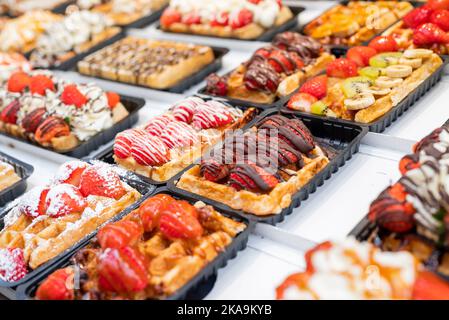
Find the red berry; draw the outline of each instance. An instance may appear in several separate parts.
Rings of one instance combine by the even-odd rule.
[[[360,67],[368,66],[369,64],[369,59],[373,56],[377,54],[376,50],[370,47],[364,46],[357,46],[349,49],[346,55],[347,58],[353,61]]]
[[[176,10],[172,8],[167,8],[163,13],[160,19],[160,22],[163,27],[169,27],[171,24],[181,22],[182,18],[181,14]]]
[[[141,238],[143,234],[143,230],[142,226],[138,223],[130,220],[123,220],[111,223],[100,229],[97,235],[98,241],[102,249],[110,248],[114,248],[118,249],[127,246],[132,246],[136,245]]]
[[[44,95],[46,94],[46,90],[55,91],[55,87],[53,81],[48,77],[44,75],[37,75],[32,77],[31,76],[29,88],[30,86],[30,92],[33,94]]]
[[[308,93],[303,92],[299,92],[297,93],[291,97],[287,105],[289,109],[296,110],[306,112],[310,112],[311,109],[311,105],[317,101],[318,99],[314,96]]]
[[[30,78],[27,73],[21,72],[17,72],[12,74],[8,80],[7,87],[8,87],[8,91],[12,92],[16,92],[20,93],[24,91],[27,86],[29,86],[30,82]]]
[[[161,215],[159,229],[167,238],[174,239],[194,239],[200,237],[203,233],[203,229],[197,217],[196,209],[186,201],[176,201],[169,204],[166,209]]]
[[[74,273],[72,268],[68,267],[68,268],[61,269],[56,271],[49,276],[42,282],[37,290],[36,295],[37,300],[74,300],[74,289],[73,291],[74,283]]]
[[[217,74],[212,74],[207,77],[207,85],[206,89],[208,93],[219,96],[226,96],[228,91],[228,86],[226,78],[218,76]]]
[[[449,284],[440,277],[434,273],[426,270],[421,270],[423,271],[419,271],[418,275],[414,283],[412,296],[413,300],[449,300]]]
[[[234,14],[231,15],[230,20],[230,24],[233,29],[236,29],[241,28],[253,22],[253,14],[250,10],[243,8],[245,9],[241,9],[238,13]]]
[[[50,188],[42,187],[35,187],[25,194],[21,199],[18,206],[18,209],[20,213],[32,218],[35,218],[42,215],[45,215],[47,209],[46,202],[46,198]]]
[[[21,107],[21,105],[18,100],[14,100],[8,105],[4,108],[0,114],[0,118],[3,122],[11,124],[16,124],[18,119],[17,114]]]
[[[46,201],[46,215],[53,217],[59,217],[74,213],[82,213],[87,206],[87,202],[79,190],[79,189],[72,185],[68,184],[58,184],[58,185],[51,187],[47,194]]]
[[[143,166],[156,166],[164,164],[170,160],[170,151],[159,137],[155,136],[152,136],[148,133],[137,136],[135,136],[133,143],[131,147],[130,154],[134,159],[137,163]]]
[[[407,15],[403,17],[403,21],[405,25],[406,26],[413,29],[424,23],[429,22],[429,20],[433,10],[425,6],[421,7],[419,7],[414,9],[407,14]]]
[[[443,31],[440,27],[432,23],[426,23],[421,25],[414,31],[413,36],[413,43],[418,46],[423,45],[441,44],[445,44],[449,43],[449,35]]]
[[[436,10],[431,14],[429,22],[433,23],[440,27],[443,31],[448,32],[449,30],[449,12],[448,10],[438,9],[440,10]]]
[[[320,99],[324,98],[327,94],[327,76],[325,75],[321,75],[310,79],[303,84],[300,89],[299,92],[306,93],[310,94],[318,99]]]
[[[184,23],[188,25],[201,24],[201,17],[195,12],[185,14],[182,18],[182,23]]]
[[[120,101],[120,97],[117,93],[113,92],[107,92],[106,95],[107,95],[108,103],[109,106],[112,110]]]
[[[61,99],[64,104],[69,105],[74,105],[79,108],[80,108],[87,102],[87,98],[78,90],[77,86],[73,84],[74,85],[69,85],[65,86],[64,90],[61,95]]]
[[[335,60],[328,64],[327,69],[327,75],[331,77],[346,78],[356,76],[358,73],[358,68],[357,64],[353,61],[349,59],[345,58],[339,58]]]
[[[143,227],[146,232],[150,232],[159,226],[160,217],[163,211],[167,208],[169,204],[176,200],[168,195],[162,194],[158,194],[148,199],[142,203],[139,209],[139,214]]]
[[[121,198],[125,193],[126,195],[126,190],[123,185],[118,175],[110,166],[103,164],[96,164],[92,165],[85,169],[81,177],[80,186],[80,190],[82,194],[86,197],[90,195],[100,196],[117,199]]]
[[[0,249],[0,279],[7,282],[15,282],[23,278],[27,273],[27,267],[25,262],[23,249],[17,248],[6,248],[4,249]]]
[[[198,106],[194,115],[192,119],[192,125],[194,128],[203,129],[217,128],[222,127],[229,124],[234,120],[228,109],[224,105],[217,101],[209,101],[205,103]]]
[[[438,9],[442,9],[449,10],[449,0],[428,0],[428,2],[424,5],[427,7],[435,10]]]
[[[55,176],[54,181],[56,183],[64,183],[73,185],[78,187],[81,179],[81,175],[88,166],[89,165],[85,162],[77,160],[67,162],[60,166]]]
[[[219,26],[227,26],[229,23],[229,13],[227,12],[221,12],[217,14],[213,20],[211,20],[210,25],[214,27]]]
[[[384,52],[391,52],[396,51],[398,50],[398,46],[396,42],[392,36],[378,36],[376,37],[370,41],[369,46],[370,47],[374,49],[379,53]]]

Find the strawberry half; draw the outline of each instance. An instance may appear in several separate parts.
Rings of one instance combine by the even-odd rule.
[[[169,239],[194,239],[200,237],[203,233],[203,229],[197,217],[195,208],[186,202],[177,201],[171,203],[163,213],[161,214],[159,226],[160,231]]]
[[[398,50],[398,46],[396,41],[395,40],[392,36],[378,36],[376,37],[370,41],[368,46],[374,49],[379,53],[384,52],[393,52]]]
[[[119,158],[125,159],[131,156],[131,150],[135,137],[140,136],[147,136],[148,133],[141,129],[128,129],[118,134],[115,138],[113,149],[114,154]]]
[[[81,176],[84,171],[89,165],[85,162],[77,160],[67,162],[60,166],[54,178],[54,183],[61,183],[70,184],[78,187],[80,183]]]
[[[182,18],[182,17],[181,13],[176,10],[172,8],[167,8],[163,13],[160,19],[160,22],[163,27],[169,27],[171,24],[181,22]]]
[[[414,155],[406,155],[400,160],[399,165],[399,170],[403,176],[406,172],[420,167],[419,158]]]
[[[414,284],[412,296],[413,300],[449,300],[449,287],[448,283],[432,272],[428,271],[420,271]]]
[[[98,242],[103,249],[110,248],[114,248],[118,249],[127,246],[134,246],[141,238],[143,234],[143,229],[141,225],[136,222],[129,220],[122,220],[114,223],[111,223],[100,229],[97,235]]]
[[[449,43],[449,34],[445,33],[440,27],[432,23],[426,23],[421,25],[414,31],[413,36],[413,43],[418,46],[423,45],[441,44],[445,44]]]
[[[0,249],[0,279],[7,282],[15,282],[23,278],[27,273],[27,268],[25,260],[24,255],[23,249],[19,248],[7,248],[3,249]]]
[[[216,101],[209,101],[198,106],[195,113],[192,118],[192,125],[194,128],[201,129],[219,128],[232,123],[233,119],[232,115],[228,110],[226,106]]]
[[[449,10],[449,0],[428,0],[425,6],[431,9],[435,9],[434,10],[438,9],[442,9]]]
[[[35,187],[25,194],[21,199],[18,206],[18,209],[20,213],[32,218],[35,218],[41,215],[45,215],[47,207],[46,204],[46,198],[50,188],[44,187]]]
[[[195,12],[192,12],[185,14],[182,18],[181,22],[188,25],[201,24],[201,16]]]
[[[413,29],[424,23],[429,22],[431,15],[433,11],[431,8],[424,6],[413,9],[413,10],[403,17],[403,21],[405,25],[406,26]]]
[[[325,75],[320,75],[322,76],[317,76],[306,81],[301,87],[299,91],[299,92],[303,93],[307,93],[317,98],[317,99],[321,99],[325,97],[327,94],[327,76]]]
[[[131,155],[138,164],[145,166],[156,166],[164,164],[170,160],[170,151],[161,139],[155,136],[151,136],[151,135],[147,133],[143,135],[134,136],[134,140],[130,152]]]
[[[213,27],[223,27],[229,25],[229,13],[227,12],[220,12],[210,21],[210,25]]]
[[[254,16],[253,18],[253,13],[249,10],[245,8],[244,8],[239,11],[239,12],[231,14],[229,23],[232,29],[236,29],[241,28],[248,25],[253,22]]]
[[[21,106],[20,102],[18,100],[14,100],[3,109],[0,115],[0,118],[3,122],[11,124],[16,124],[18,119],[17,115],[19,110],[20,110]]]
[[[28,133],[35,133],[37,129],[44,120],[47,113],[47,111],[45,107],[41,107],[34,110],[27,114],[23,119],[21,124],[24,130]]]
[[[17,72],[12,74],[8,80],[7,86],[8,90],[8,91],[13,92],[22,93],[25,89],[25,88],[29,86],[30,82],[30,78],[27,73],[21,72]]]
[[[74,283],[74,273],[72,268],[68,267],[56,271],[49,276],[42,282],[37,290],[36,295],[37,300],[74,300],[74,289],[73,291]]]
[[[60,184],[50,188],[46,198],[46,208],[47,206],[46,215],[53,217],[59,217],[74,213],[82,213],[87,206],[87,202],[81,193],[78,188],[70,184]]]
[[[266,192],[272,190],[280,181],[273,175],[269,173],[262,168],[253,163],[247,163],[245,164],[239,164],[230,172],[230,176],[229,181],[230,186],[239,191],[244,189],[254,191],[259,191]]]
[[[37,75],[32,77],[31,77],[29,86],[31,94],[36,94],[44,96],[46,94],[46,90],[55,91],[55,87],[53,81],[48,77],[44,75]]]
[[[349,59],[345,58],[338,58],[328,64],[326,71],[327,71],[327,75],[331,77],[344,78],[352,77],[357,76],[358,72],[358,68],[357,64],[353,61]]]
[[[438,9],[440,10],[435,10],[431,15],[429,21],[430,22],[435,24],[440,27],[443,31],[448,32],[449,30],[449,12],[448,10]]]
[[[212,74],[207,77],[206,82],[207,82],[206,89],[208,93],[219,96],[226,96],[228,91],[228,87],[227,80],[225,77],[221,77],[216,74]]]
[[[85,105],[88,100],[87,99],[78,89],[76,85],[72,84],[74,85],[66,85],[61,95],[61,100],[64,104],[69,105],[74,105],[78,108],[80,108]]]
[[[222,180],[228,176],[229,174],[229,168],[226,164],[220,163],[214,159],[206,159],[201,162],[201,166],[200,168],[202,176],[206,179],[206,180],[214,182]]]
[[[306,112],[311,112],[311,105],[317,101],[319,100],[314,96],[308,93],[302,92],[298,92],[292,96],[288,102],[287,106],[289,109],[301,111]]]
[[[108,105],[110,109],[112,109],[116,107],[120,101],[120,97],[117,93],[113,92],[106,92],[106,94],[108,101]]]
[[[143,202],[139,209],[139,214],[143,227],[146,232],[150,232],[159,226],[160,217],[162,213],[168,206],[170,204],[176,200],[168,195],[163,194],[159,194],[150,198]]]
[[[117,199],[121,198],[122,196],[126,194],[126,190],[123,185],[118,175],[110,166],[103,164],[96,164],[90,166],[86,168],[81,176],[80,184],[80,188],[81,194],[86,197],[90,195],[107,197]]]
[[[349,49],[346,55],[348,59],[353,61],[360,67],[368,66],[369,65],[369,61],[371,57],[377,54],[377,51],[373,48],[365,46],[357,46]]]

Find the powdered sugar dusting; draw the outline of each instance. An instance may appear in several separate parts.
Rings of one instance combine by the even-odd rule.
[[[52,184],[56,184],[61,183],[67,180],[75,170],[81,168],[85,168],[88,166],[87,163],[79,160],[75,160],[67,162],[60,166],[52,181]]]
[[[9,248],[7,249],[0,249],[0,279],[4,281],[10,282],[14,282],[20,280],[25,276],[27,272],[24,260],[23,250],[19,248],[13,249]]]

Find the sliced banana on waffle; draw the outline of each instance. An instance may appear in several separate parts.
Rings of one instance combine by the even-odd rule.
[[[344,102],[345,107],[349,110],[359,110],[364,109],[374,104],[375,102],[375,98],[373,94],[365,92],[362,92],[362,93],[354,97],[345,99]]]
[[[432,55],[433,51],[428,49],[409,49],[404,51],[403,56],[404,57],[408,59],[412,59],[419,58],[423,59],[424,58],[428,58]]]
[[[422,58],[409,58],[401,57],[399,61],[399,64],[403,65],[407,65],[413,67],[411,68],[415,69],[419,68],[422,64]]]
[[[407,65],[397,64],[398,65],[394,65],[388,66],[385,70],[386,76],[392,78],[403,78],[408,76],[413,72],[413,68],[411,66]]]
[[[375,81],[375,85],[380,88],[392,88],[402,83],[404,79],[400,78],[394,78],[386,76],[379,76]]]
[[[374,95],[375,96],[383,96],[388,94],[392,91],[391,90],[390,88],[383,88],[375,86],[372,86],[365,90],[366,93],[370,93]]]

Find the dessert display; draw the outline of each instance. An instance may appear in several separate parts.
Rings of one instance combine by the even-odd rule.
[[[42,70],[38,70],[27,73],[20,71],[12,74],[6,83],[0,86],[0,131],[19,138],[30,141],[38,145],[59,152],[65,152],[74,148],[117,123],[128,116],[128,111],[120,101],[120,97],[116,93],[104,91],[93,83],[87,84],[75,84],[56,77],[52,73]]]
[[[161,299],[169,297],[187,283],[218,256],[227,249],[235,237],[246,228],[245,224],[224,216],[212,207],[198,201],[193,205],[184,200],[177,200],[166,194],[159,194],[144,201],[141,206],[117,222],[111,223],[100,229],[95,240],[75,254],[72,259],[72,263],[80,272],[80,287],[74,290],[69,281],[73,281],[74,269],[70,266],[56,271],[48,276],[39,286],[35,297],[40,300],[125,300]]]
[[[249,61],[242,64],[229,74],[222,77],[215,74],[210,75],[207,79],[207,86],[204,93],[257,103],[268,104],[274,102],[277,97],[286,97],[295,90],[308,78],[324,71],[327,64],[333,60],[334,56],[327,52],[320,43],[309,37],[293,32],[285,32],[275,36],[271,44],[256,51]]]
[[[447,184],[449,180],[448,165],[449,143],[449,130],[446,126],[435,130],[415,145],[413,153],[402,158],[399,165],[402,176],[397,182],[384,190],[371,204],[368,217],[372,224],[372,229],[368,236],[368,240],[385,250],[392,251],[405,250],[409,251],[429,269],[436,271],[445,275],[449,275],[449,252],[447,248],[449,244],[448,219],[448,191]]]
[[[393,38],[386,36],[380,36],[373,39],[368,46],[357,46],[349,49],[345,58],[339,58],[328,64],[326,74],[315,77],[303,84],[297,93],[292,96],[287,104],[287,108],[312,114],[349,120],[364,123],[371,123],[388,112],[397,105],[415,89],[436,71],[443,63],[441,58],[428,49],[409,49],[404,52],[397,51],[397,45]]]
[[[3,0],[0,4],[0,13],[16,16],[26,13],[38,10],[52,10],[59,6],[69,1],[66,0],[38,0],[40,1],[32,0]]]
[[[10,164],[0,160],[0,192],[4,190],[21,180],[21,179],[15,171],[12,165],[10,165]]]
[[[367,41],[400,19],[413,9],[412,4],[404,1],[351,1],[346,4],[339,4],[333,7],[306,25],[303,30],[303,33],[312,37],[324,44],[352,46],[360,45]]]
[[[71,161],[62,165],[50,183],[32,189],[19,199],[3,219],[4,226],[0,233],[0,279],[7,282],[15,282],[25,277],[28,273],[68,250],[103,224],[120,213],[126,208],[138,200],[141,196],[139,192],[125,183],[111,166],[104,163],[98,162],[91,164],[79,161]]]
[[[95,0],[78,0],[76,4],[79,7],[84,10],[92,10],[90,11],[101,13],[107,16],[113,21],[115,25],[122,26],[128,25],[164,7],[168,2],[168,0]]]
[[[234,38],[249,40],[256,39],[262,35],[268,30],[282,25],[294,17],[292,11],[279,0],[233,0],[211,1],[204,0],[200,1],[196,0],[171,0],[169,6],[163,13],[160,19],[161,28],[166,31],[219,37]]]
[[[306,253],[306,271],[290,275],[276,290],[276,298],[284,300],[445,300],[449,299],[449,284],[433,273],[425,270],[415,257],[406,251],[394,252],[385,252],[367,242],[359,242],[352,237],[337,241],[328,241],[320,244]]]
[[[199,71],[214,60],[214,53],[211,47],[177,42],[150,40],[129,36],[88,56],[78,63],[78,70],[81,74],[116,81],[134,84],[157,89],[167,89]]]
[[[0,52],[0,84],[4,84],[9,78],[13,73],[20,71],[27,73],[31,71],[32,67],[30,63],[22,54],[13,52],[9,53],[4,52]]]
[[[39,37],[36,43],[36,47],[31,54],[30,60],[34,67],[45,68],[56,67],[79,54],[86,52],[95,46],[107,40],[120,33],[122,29],[113,26],[112,20],[102,14],[82,10],[73,12],[66,16],[60,21],[55,22],[49,25]]]
[[[220,140],[225,133],[241,128],[251,120],[256,114],[254,108],[250,108],[245,111],[211,100],[205,101],[198,97],[190,97],[172,105],[167,112],[148,121],[144,126],[127,130],[117,135],[114,144],[114,161],[122,167],[159,182],[168,180],[202,156],[205,151]]]
[[[401,20],[386,30],[383,34],[388,35],[394,38],[398,44],[399,48],[402,50],[413,48],[424,48],[429,49],[439,54],[445,55],[449,53],[449,1],[431,1],[422,6],[417,8],[410,12]]]
[[[49,26],[53,23],[62,19],[62,16],[54,14],[48,11],[30,11],[19,17],[7,21],[1,30],[0,35],[0,50],[4,52],[10,52],[12,51],[26,54],[35,48],[38,38],[46,29]]]
[[[261,120],[249,130],[227,138],[221,146],[202,158],[201,163],[187,170],[176,183],[176,187],[224,204],[236,210],[240,210],[259,216],[265,216],[279,213],[291,204],[293,195],[298,191],[330,162],[327,150],[320,146],[302,121],[296,118],[290,119],[280,115],[272,115]]]

